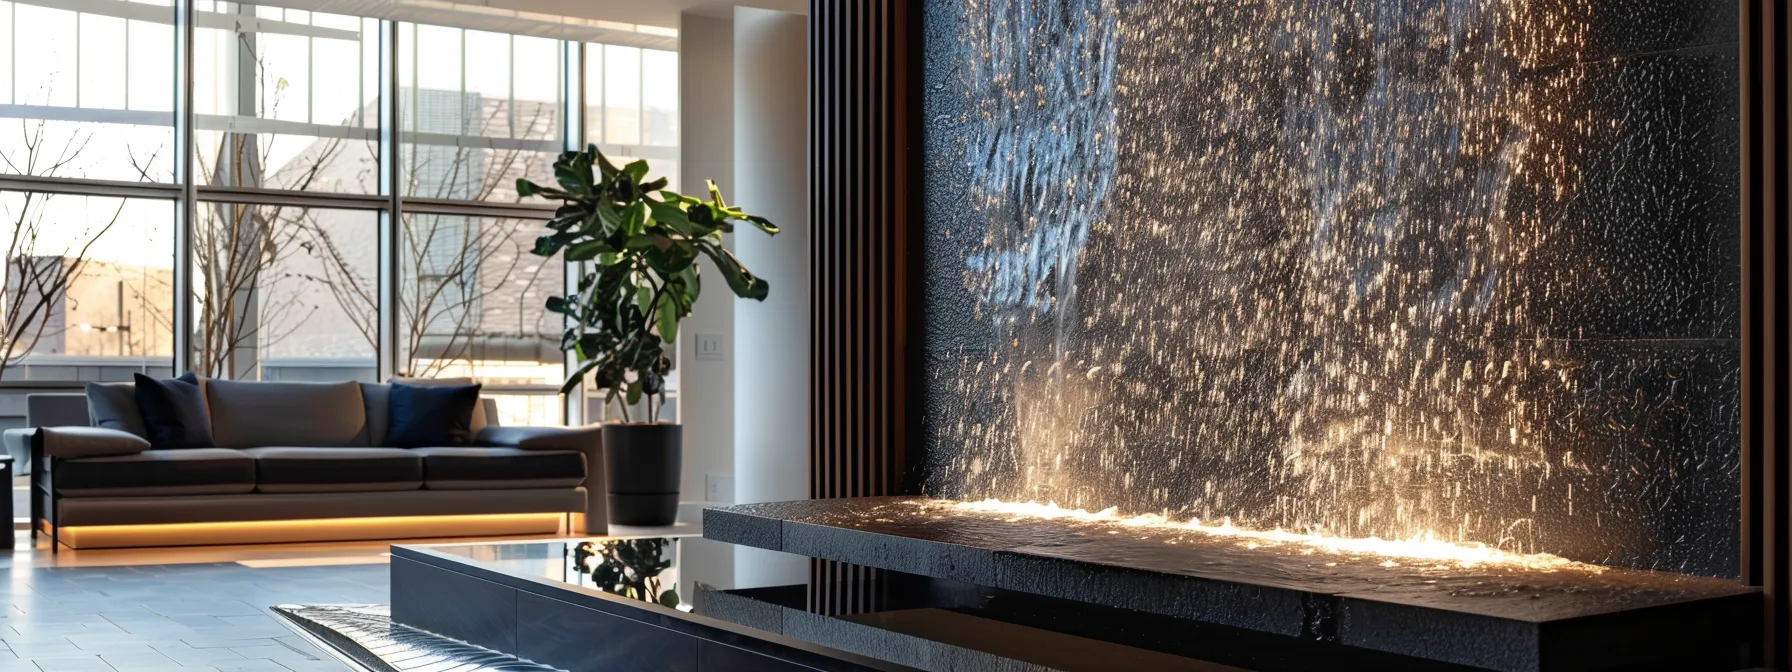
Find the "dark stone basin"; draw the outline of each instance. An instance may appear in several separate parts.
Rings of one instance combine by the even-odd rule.
[[[1255,543],[1188,530],[1019,517],[953,510],[923,498],[867,498],[744,505],[705,511],[705,537],[720,541],[1035,594],[1499,670],[1541,670],[1609,668],[1734,669],[1758,631],[1759,591],[1734,581],[1644,571],[1576,566],[1548,571],[1493,564],[1463,567],[1452,563],[1342,554],[1296,545]]]

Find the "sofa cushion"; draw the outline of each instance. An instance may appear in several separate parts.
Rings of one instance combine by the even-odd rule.
[[[188,449],[151,450],[129,455],[76,458],[56,461],[53,474],[58,494],[69,497],[160,496],[193,495],[246,494],[255,490],[255,461],[243,451],[217,448],[192,448]]]
[[[360,384],[352,381],[331,383],[208,380],[207,396],[212,422],[212,437],[216,445],[240,448],[275,446],[337,447],[366,446],[364,435],[367,422]]]
[[[243,450],[255,460],[257,491],[267,493],[357,492],[412,490],[420,488],[423,480],[422,457],[410,451],[393,448],[258,447]]]
[[[201,382],[190,372],[174,379],[157,379],[141,374],[133,374],[133,389],[138,408],[141,414],[147,438],[155,449],[214,447],[209,415]]]
[[[389,424],[389,395],[392,384],[361,383],[361,387],[367,419],[367,428],[362,445],[378,447],[391,445],[385,441]],[[482,398],[474,410],[470,422],[469,430],[476,434],[483,428],[494,424],[495,406],[490,398]],[[471,378],[428,379],[410,378],[395,378],[392,382],[418,386],[464,385],[473,383]]]
[[[451,490],[577,487],[583,482],[586,466],[583,453],[573,451],[532,450],[497,447],[430,447],[410,450],[424,458],[425,488],[435,490]]]
[[[480,385],[452,386],[415,386],[393,382],[388,393],[389,405],[388,424],[385,445],[402,447],[421,447],[447,445],[467,445],[472,442],[471,417],[479,402]]]
[[[471,377],[429,378],[410,378],[402,377],[393,379],[389,382],[420,387],[445,387],[465,386],[475,384],[475,380]],[[471,416],[470,429],[474,434],[487,425],[495,422],[494,418],[489,417],[484,402],[476,405]]]
[[[120,430],[96,427],[74,426],[70,427],[42,427],[32,429],[34,435],[33,439],[42,449],[44,455],[60,458],[91,457],[136,454],[152,449],[149,440]]]
[[[104,383],[88,382],[84,386],[89,422],[92,426],[125,431],[141,437],[148,438],[141,413],[137,406],[134,383]]]

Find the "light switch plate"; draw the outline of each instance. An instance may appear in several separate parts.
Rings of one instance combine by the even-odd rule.
[[[710,361],[719,361],[724,359],[723,346],[723,338],[721,334],[713,333],[697,333],[696,338],[696,349],[695,356],[697,360]]]
[[[711,474],[706,474],[706,488],[705,499],[710,502],[729,503],[734,502],[734,479],[731,475]]]

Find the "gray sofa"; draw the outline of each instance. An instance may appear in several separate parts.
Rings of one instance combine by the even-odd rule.
[[[573,533],[604,534],[603,460],[599,427],[506,427],[496,424],[495,407],[487,398],[474,413],[472,445],[385,448],[387,385],[356,383],[249,382],[204,380],[201,387],[215,448],[151,449],[141,430],[141,417],[90,417],[86,394],[38,394],[27,398],[30,430],[8,432],[7,441],[27,442],[32,464],[32,530],[52,535],[52,546],[84,547],[63,530],[112,539],[94,546],[217,543],[217,526],[190,526],[194,523],[265,523],[269,521],[321,521],[317,540],[345,540],[344,523],[379,520],[365,535],[404,534],[387,524],[399,517],[479,516],[469,534],[502,533],[504,521],[527,513],[538,527],[545,514],[563,514]],[[160,537],[147,539],[118,534],[123,526],[175,525]],[[87,394],[132,394],[130,383],[90,384]],[[306,541],[303,524],[276,537],[246,540]],[[256,525],[235,525],[233,535],[256,531]],[[197,530],[199,542],[182,535]]]

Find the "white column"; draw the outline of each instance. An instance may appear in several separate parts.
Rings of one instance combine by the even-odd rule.
[[[713,495],[707,491],[708,476],[730,477],[734,472],[735,374],[734,320],[735,301],[724,280],[711,262],[704,258],[699,261],[704,290],[690,315],[680,326],[678,344],[678,421],[684,425],[684,466],[681,481],[681,500],[694,503],[733,503],[728,491]],[[680,170],[678,191],[706,199],[705,182],[713,179],[728,198],[737,199],[739,191],[734,171],[734,113],[733,24],[731,18],[685,13],[680,18]],[[702,338],[719,342],[719,353],[699,354],[697,344]]]
[[[731,479],[734,471],[735,431],[735,360],[734,327],[735,301],[722,276],[705,257],[699,261],[705,290],[680,328],[677,362],[678,394],[678,421],[683,425],[684,459],[681,481],[681,520],[699,521],[701,507],[733,504],[732,487],[720,493],[708,493],[708,478]],[[731,13],[715,15],[686,12],[680,16],[680,149],[679,192],[706,198],[705,180],[714,180],[731,199],[739,193],[734,175],[734,106],[733,25]],[[721,543],[689,538],[682,542],[680,594],[693,596],[695,577],[720,587],[732,587],[733,556]],[[698,340],[712,338],[720,343],[719,354],[698,355]],[[733,236],[726,236],[732,249]]]
[[[771,284],[767,301],[738,300],[735,315],[735,447],[736,500],[745,503],[805,499],[808,494],[807,416],[810,345],[808,111],[807,19],[803,15],[736,7],[734,15],[734,95],[735,179],[731,201],[780,225],[784,232],[773,238],[745,229],[735,235],[735,249],[746,266]],[[741,587],[800,582],[806,575],[806,562],[801,558],[737,547],[735,581]]]

